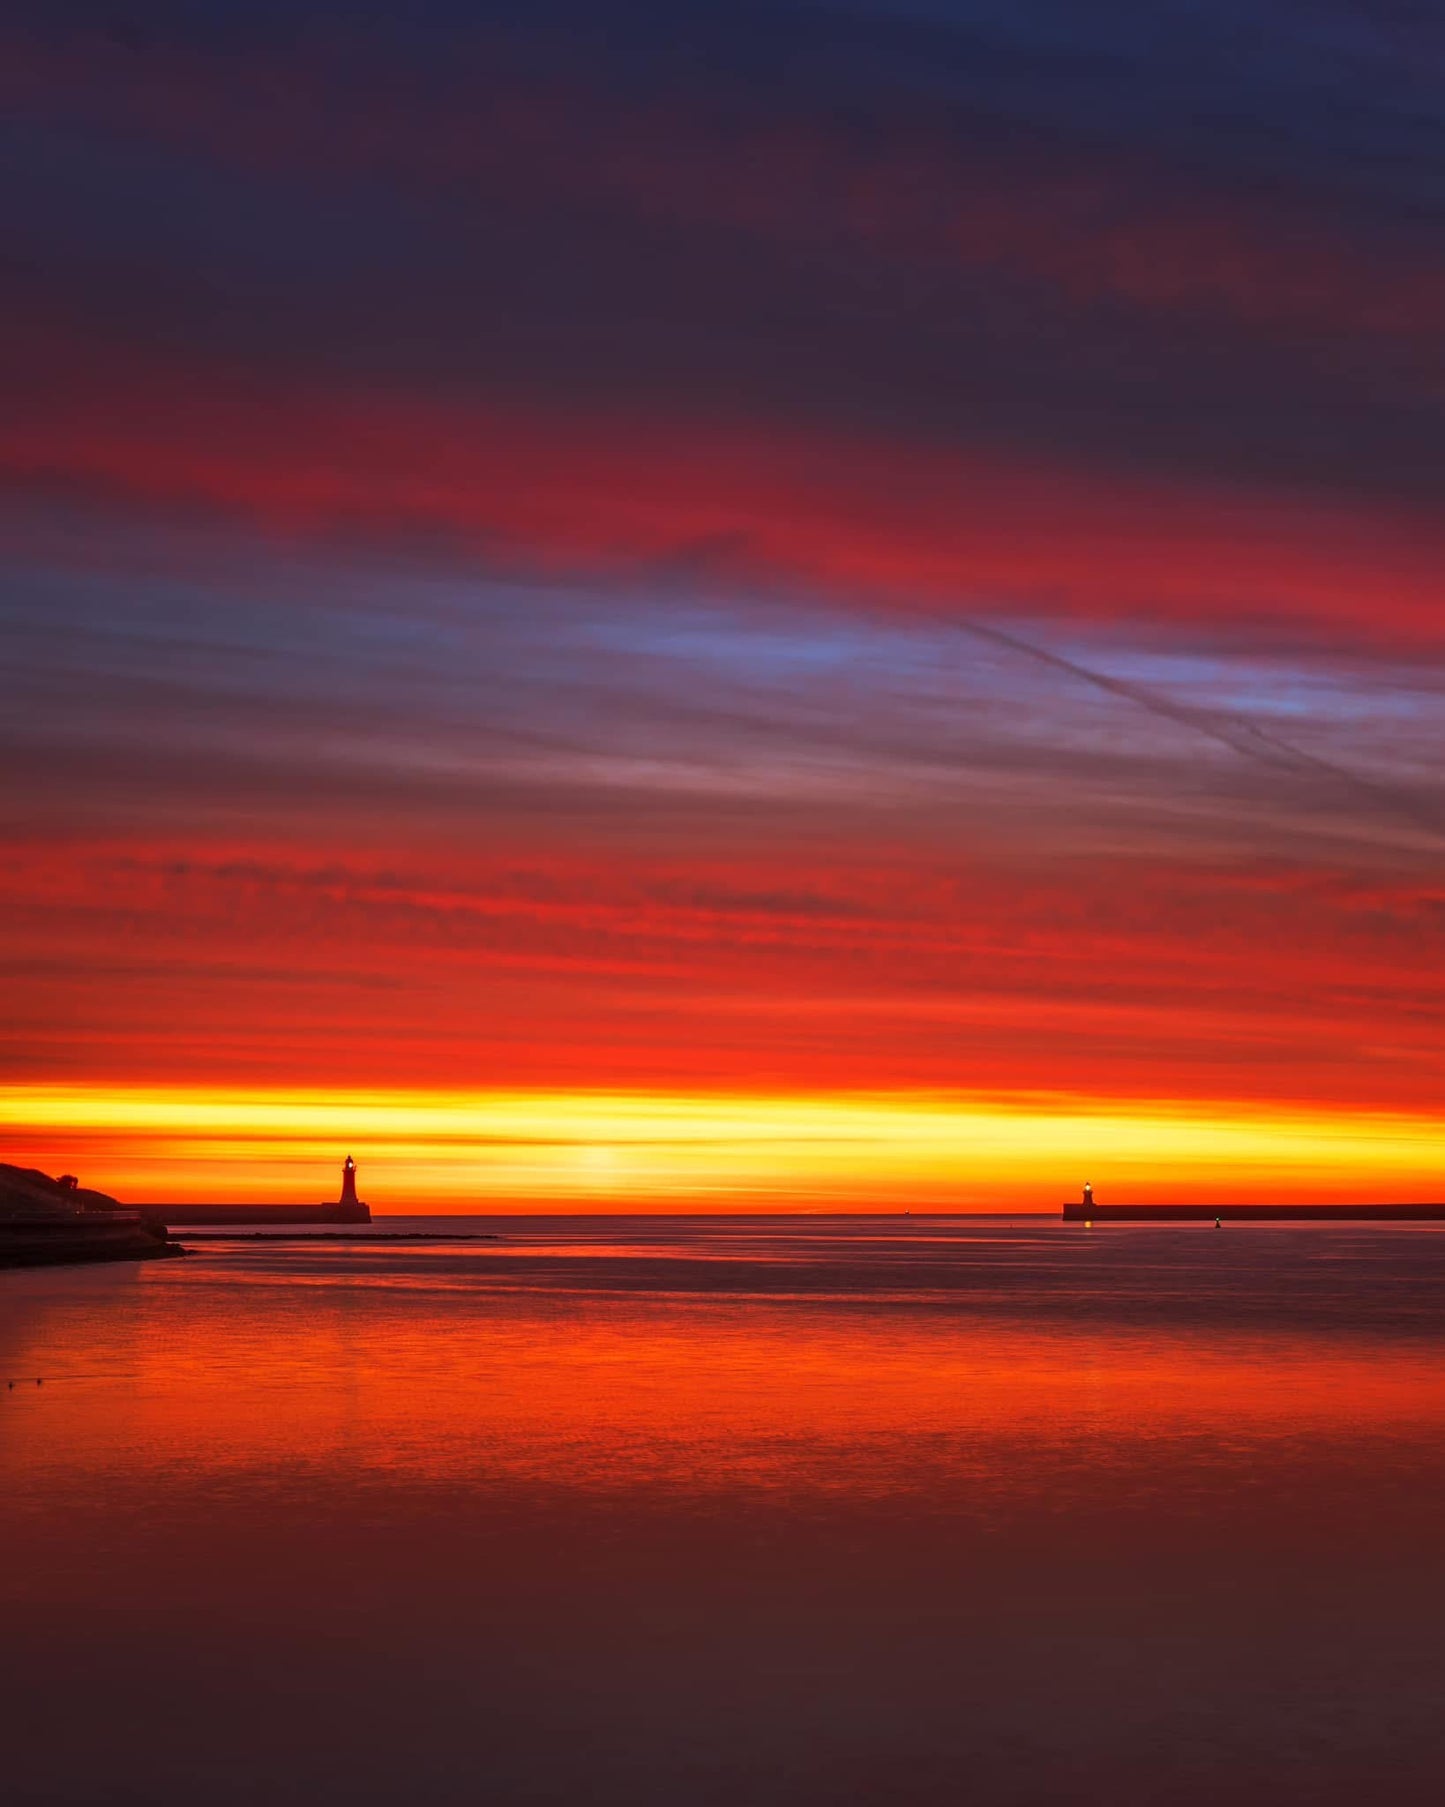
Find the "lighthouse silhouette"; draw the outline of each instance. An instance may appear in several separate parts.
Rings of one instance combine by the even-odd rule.
[[[356,1188],[356,1169],[354,1159],[348,1154],[343,1165],[341,1194],[337,1207],[338,1215],[343,1219],[370,1221],[370,1212],[366,1204],[358,1199]]]

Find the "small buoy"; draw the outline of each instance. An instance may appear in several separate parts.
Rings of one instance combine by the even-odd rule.
[[[1217,1215],[1215,1221],[1215,1226],[1217,1230],[1222,1227],[1222,1219]]]

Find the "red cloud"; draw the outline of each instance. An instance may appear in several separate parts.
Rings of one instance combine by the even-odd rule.
[[[304,856],[288,843],[220,843],[209,837],[28,846],[0,887],[5,939],[27,949],[26,971],[10,980],[6,1069],[51,1075],[81,1062],[93,1077],[447,1085],[479,1084],[961,1088],[1203,1100],[1233,1098],[1433,1110],[1443,1103],[1436,1043],[1443,984],[1430,963],[1442,899],[1381,878],[1365,896],[1330,869],[1223,872],[1141,858],[1008,866],[992,854],[954,861],[861,845],[819,864],[776,854],[713,859],[687,847],[642,859],[633,848],[580,855],[560,847],[412,850],[405,874],[337,839],[317,815]]]
[[[976,453],[788,433],[766,426],[438,405],[394,395],[258,393],[229,378],[163,369],[119,375],[78,354],[72,362],[52,353],[45,367],[71,374],[14,407],[0,429],[0,481],[18,491],[88,492],[125,507],[225,515],[289,536],[424,539],[545,573],[634,575],[681,563],[731,580],[810,587],[868,603],[962,612],[1020,605],[1037,614],[1233,623],[1290,622],[1294,631],[1368,644],[1439,644],[1445,613],[1445,533],[1437,522],[1386,509],[1005,461]]]

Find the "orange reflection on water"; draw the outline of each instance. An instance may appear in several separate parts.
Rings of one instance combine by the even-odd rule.
[[[1376,1798],[1434,1807],[1443,1758],[1438,1703],[1445,1380],[1437,1326],[1445,1237],[1427,1229],[1087,1234],[1039,1224],[677,1223],[508,1227],[506,1243],[208,1244],[180,1263],[1,1276],[0,1375],[31,1380],[0,1392],[1,1694],[20,1723],[49,1724],[55,1698],[87,1701],[87,1736],[33,1740],[17,1798],[47,1803],[115,1796],[169,1803],[252,1800],[641,1802],[914,1803],[1040,1800],[1351,1804]]]
[[[937,1301],[827,1301],[749,1297],[540,1295],[508,1287],[502,1256],[488,1285],[446,1248],[410,1252],[388,1273],[386,1256],[289,1250],[263,1255],[219,1249],[134,1273],[68,1276],[64,1299],[47,1301],[43,1276],[22,1277],[9,1371],[45,1374],[47,1390],[12,1395],[7,1423],[36,1489],[104,1470],[121,1484],[320,1477],[343,1486],[518,1486],[600,1496],[640,1486],[705,1495],[907,1497],[1006,1510],[1010,1496],[1056,1491],[1073,1504],[1125,1485],[1135,1496],[1187,1484],[1193,1472],[1319,1444],[1355,1446],[1430,1435],[1445,1419],[1445,1368],[1431,1351],[1297,1331],[1207,1337],[1179,1327],[1024,1322],[956,1313]]]

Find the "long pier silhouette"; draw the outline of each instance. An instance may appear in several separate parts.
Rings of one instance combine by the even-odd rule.
[[[356,1186],[356,1163],[349,1153],[342,1167],[341,1194],[337,1202],[317,1205],[196,1203],[147,1205],[138,1207],[147,1222],[164,1224],[168,1227],[246,1225],[254,1227],[293,1225],[370,1223],[371,1215],[368,1205],[358,1197]]]
[[[1445,1202],[1310,1204],[1297,1205],[1237,1203],[1158,1204],[1110,1204],[1097,1202],[1091,1184],[1085,1183],[1081,1199],[1063,1205],[1063,1221],[1087,1224],[1104,1223],[1249,1222],[1283,1224],[1309,1222],[1414,1222],[1445,1221]]]

